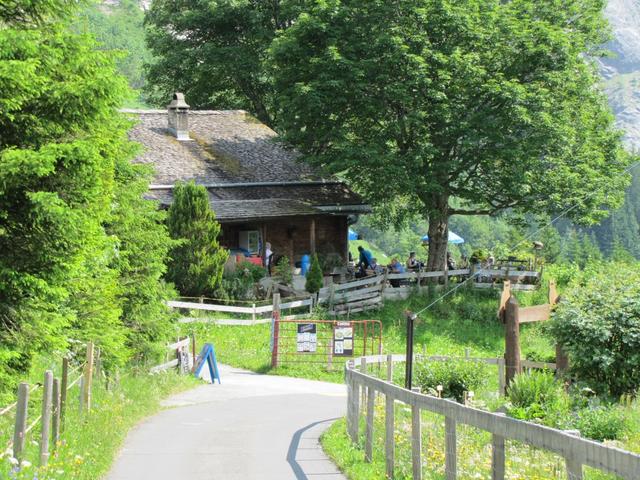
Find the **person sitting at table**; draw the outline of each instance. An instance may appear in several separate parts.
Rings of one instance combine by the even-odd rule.
[[[358,266],[358,271],[356,276],[362,277],[366,276],[366,271],[370,266],[373,257],[370,251],[365,249],[361,246],[358,246],[359,255]]]
[[[405,269],[401,263],[396,259],[398,258],[393,258],[389,266],[389,273],[395,274],[406,273]],[[392,287],[396,288],[400,286],[400,279],[391,279],[390,282]]]
[[[412,271],[417,271],[423,266],[422,262],[419,261],[416,256],[416,252],[415,251],[411,251],[407,260],[406,264],[407,270]]]
[[[382,266],[377,263],[377,259],[376,258],[372,258],[372,260],[367,270],[367,274],[370,275],[382,275],[384,270]]]
[[[455,270],[456,268],[456,263],[452,255],[451,256],[451,252],[447,252],[447,266],[448,270]]]

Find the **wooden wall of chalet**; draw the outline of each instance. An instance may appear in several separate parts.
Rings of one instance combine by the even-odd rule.
[[[286,255],[294,262],[299,261],[302,255],[312,252],[314,240],[312,233],[312,225],[315,220],[315,249],[317,253],[325,254],[334,253],[338,254],[346,261],[348,254],[348,243],[347,236],[348,228],[346,216],[318,216],[283,218],[264,222],[256,221],[239,224],[222,223],[222,229],[221,244],[228,248],[238,247],[239,232],[245,230],[258,230],[266,241],[271,243],[273,252],[280,255]]]

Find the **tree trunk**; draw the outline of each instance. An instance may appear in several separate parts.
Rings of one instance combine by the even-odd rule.
[[[433,196],[430,203],[431,211],[429,215],[429,226],[428,230],[429,242],[427,268],[428,271],[445,271],[448,242],[449,198],[447,194]]]

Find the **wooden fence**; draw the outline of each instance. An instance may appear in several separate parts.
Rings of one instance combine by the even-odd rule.
[[[79,383],[78,407],[80,412],[90,412],[92,405],[92,388],[94,376],[100,373],[101,363],[99,350],[94,349],[94,343],[87,343],[86,348],[86,362],[70,369],[70,360],[66,357],[62,359],[61,378],[54,378],[53,371],[47,370],[44,374],[43,383],[32,386],[25,382],[19,384],[17,394],[17,401],[6,407],[0,409],[0,417],[14,412],[15,417],[13,439],[0,454],[0,459],[9,454],[18,461],[22,460],[27,437],[40,424],[40,434],[37,441],[39,445],[39,466],[46,466],[49,460],[51,444],[55,450],[64,427],[68,402],[68,391]],[[29,409],[29,399],[32,394],[41,389],[42,397],[40,414],[29,423],[30,414]],[[79,372],[78,376],[70,382],[70,377]]]
[[[338,284],[332,284],[321,289],[315,297],[293,300],[279,305],[281,311],[308,307],[310,315],[316,305],[325,305],[333,316],[346,315],[380,307],[385,299],[395,300],[407,298],[411,294],[426,288],[426,279],[442,280],[446,286],[451,278],[466,279],[471,275],[473,279],[469,284],[479,288],[495,287],[498,280],[509,284],[511,290],[531,290],[538,287],[541,272],[510,270],[506,268],[472,270],[463,269],[429,272],[425,271],[401,273],[387,273]],[[238,306],[200,302],[170,301],[166,305],[175,308],[251,315],[251,320],[229,319],[202,319],[187,317],[180,319],[181,323],[207,322],[225,325],[252,325],[270,322],[274,309],[274,304],[262,305]],[[281,316],[282,319],[292,319],[303,318],[306,314]],[[524,280],[531,283],[518,283]],[[268,318],[259,318],[264,315]]]
[[[411,407],[411,439],[413,480],[421,480],[425,461],[422,450],[421,413],[422,409],[445,417],[445,475],[447,480],[458,479],[456,430],[458,424],[469,425],[492,434],[492,480],[503,480],[505,476],[506,453],[505,440],[514,440],[530,446],[552,452],[564,458],[566,462],[567,475],[570,480],[581,480],[583,476],[583,465],[616,475],[626,480],[638,480],[640,476],[640,456],[590,440],[579,438],[575,432],[570,433],[507,417],[502,414],[489,412],[402,388],[392,383],[394,362],[405,362],[405,355],[372,355],[348,362],[345,369],[345,381],[347,385],[347,428],[349,436],[355,444],[359,443],[359,421],[362,409],[366,418],[365,426],[364,455],[366,461],[371,463],[373,456],[373,436],[376,393],[385,397],[385,461],[387,478],[393,478],[395,465],[395,415],[394,402],[401,402]],[[387,362],[387,381],[368,375],[368,365],[377,364]],[[360,405],[361,394],[366,400]]]

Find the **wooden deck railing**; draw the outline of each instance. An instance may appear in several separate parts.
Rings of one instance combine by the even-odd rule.
[[[395,465],[394,412],[394,402],[400,402],[411,406],[411,433],[413,480],[421,480],[423,465],[421,438],[421,410],[428,411],[445,417],[445,475],[447,480],[458,479],[456,432],[458,423],[472,426],[492,434],[492,480],[503,480],[505,476],[505,440],[513,440],[560,455],[566,460],[567,475],[570,480],[581,480],[583,476],[583,465],[616,475],[626,480],[640,480],[640,456],[629,452],[579,437],[575,433],[570,433],[507,417],[502,414],[488,412],[447,400],[407,390],[392,383],[394,362],[405,362],[405,355],[373,355],[348,362],[344,372],[348,391],[347,408],[347,430],[352,441],[357,444],[359,437],[359,419],[362,408],[366,417],[365,428],[364,457],[367,462],[373,461],[373,436],[376,393],[385,397],[385,460],[387,478],[393,478]],[[367,366],[384,362],[387,366],[387,381],[368,375]],[[366,406],[360,406],[361,390],[366,400]]]

